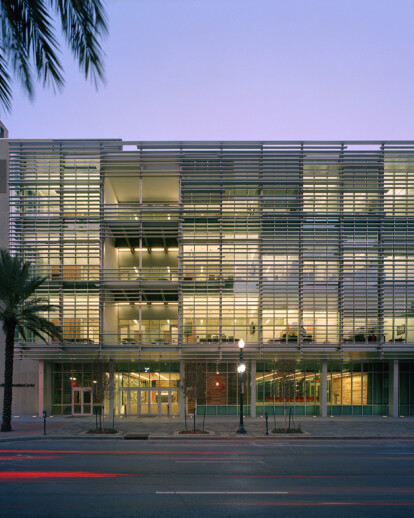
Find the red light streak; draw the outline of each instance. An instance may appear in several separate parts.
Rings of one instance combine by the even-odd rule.
[[[0,472],[0,480],[3,481],[21,479],[30,479],[53,478],[104,478],[120,476],[118,474],[104,473],[85,472],[79,471],[61,471],[63,472],[55,471],[22,471],[20,472]]]
[[[235,451],[229,452],[205,451],[196,451],[192,452],[184,451],[140,451],[94,450],[0,450],[0,453],[40,453],[63,454],[107,454],[130,455],[209,455],[232,456],[237,455],[254,456],[267,455],[265,456],[286,455],[311,455],[315,456],[320,454],[308,452],[239,452]]]
[[[44,459],[56,459],[60,458],[56,455],[50,456],[45,455],[41,455],[34,457],[30,457],[27,455],[13,455],[15,456],[0,457],[0,461],[5,460],[17,460]]]

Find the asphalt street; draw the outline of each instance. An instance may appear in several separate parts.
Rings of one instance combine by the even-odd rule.
[[[185,441],[40,440],[34,441],[4,442],[0,444],[0,517],[121,517],[222,517],[245,516],[310,517],[412,517],[414,513],[414,441],[367,440],[363,441],[266,441],[262,440],[240,441]]]

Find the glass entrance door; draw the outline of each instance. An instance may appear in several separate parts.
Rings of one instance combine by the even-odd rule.
[[[170,415],[179,415],[179,391],[177,390],[171,390],[170,389],[169,394]]]
[[[139,415],[140,392],[139,389],[133,388],[121,388],[119,395],[119,413],[125,417],[130,416],[135,416]]]
[[[161,388],[156,391],[153,398],[158,401],[158,415],[163,416],[170,416],[179,415],[179,391],[174,389],[166,388]],[[154,402],[154,410],[157,408]]]
[[[140,389],[139,393],[140,409],[140,415],[148,415],[149,413],[149,390],[147,389]]]
[[[149,389],[149,400],[150,398],[149,413],[151,415],[160,415],[160,389]]]
[[[76,387],[72,387],[72,415],[85,416],[92,415],[93,405],[92,388]]]
[[[160,414],[164,416],[168,416],[171,414],[170,409],[170,390],[166,389],[160,389],[159,393],[160,403]]]
[[[179,410],[178,402],[179,400],[179,391],[174,389],[166,388],[121,388],[119,392],[119,414],[125,416],[158,416],[179,415]]]

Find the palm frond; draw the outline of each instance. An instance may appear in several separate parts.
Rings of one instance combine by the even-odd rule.
[[[62,335],[60,328],[50,321],[43,317],[36,315],[32,315],[24,319],[24,323],[27,329],[33,332],[35,336],[37,336],[43,339],[44,334],[52,338],[56,338],[61,339]]]
[[[51,0],[52,5],[54,5],[57,12],[60,16],[63,32],[67,42],[74,56],[78,61],[79,66],[83,71],[86,78],[90,74],[96,85],[98,80],[104,80],[104,71],[101,57],[103,53],[102,47],[100,42],[108,33],[107,17],[104,9],[101,0]]]
[[[26,299],[35,293],[35,292],[47,279],[47,277],[45,277],[35,276],[27,281],[24,286],[23,288],[24,298]]]
[[[26,339],[26,328],[19,322],[17,322],[16,327],[16,329],[21,336],[22,336],[25,341]]]
[[[3,51],[0,47],[0,103],[8,113],[11,109],[12,93],[11,84],[12,81],[8,71],[7,63],[3,56]]]
[[[0,319],[3,323],[3,330],[7,330],[11,324],[15,325],[19,333],[24,337],[26,328],[43,339],[45,335],[61,339],[61,329],[41,315],[55,311],[58,307],[49,303],[48,298],[36,295],[36,290],[46,281],[46,277],[31,276],[31,266],[29,262],[23,260],[18,256],[11,256],[7,250],[0,250]]]
[[[46,313],[53,312],[60,308],[58,308],[58,306],[42,303],[44,304],[34,304],[26,303],[20,312],[21,318],[26,318],[33,314],[42,313]]]
[[[59,45],[53,33],[53,29],[51,17],[43,1],[35,1],[31,0],[27,2],[28,4],[28,10],[30,23],[29,28],[31,32],[31,47],[38,76],[42,80],[44,84],[49,81],[52,85],[59,88],[63,86],[64,82],[62,71],[57,55],[59,51]]]
[[[59,59],[60,49],[52,16],[55,11],[61,20],[62,31],[72,53],[87,79],[90,75],[97,86],[104,76],[102,59],[103,53],[101,42],[108,32],[106,13],[101,0],[0,0],[0,103],[6,110],[10,110],[12,97],[11,80],[9,69],[13,71],[31,99],[34,94],[33,70],[39,80],[50,85],[54,88],[60,89],[64,86],[63,70]]]

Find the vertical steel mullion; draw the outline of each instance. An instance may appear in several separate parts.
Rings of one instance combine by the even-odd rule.
[[[378,334],[378,347],[380,350],[380,357],[384,358],[384,288],[385,280],[384,257],[384,216],[385,212],[384,203],[384,190],[385,158],[384,143],[381,147],[380,157],[378,170],[380,195],[379,206],[379,221],[378,244],[378,259],[377,263],[378,273],[377,296],[378,314],[377,330]]]
[[[223,288],[224,284],[223,273],[223,194],[224,190],[223,183],[223,151],[221,147],[219,158],[220,181],[219,210],[219,331],[218,358],[221,354],[222,345],[223,327],[222,323],[223,317]]]
[[[99,201],[100,205],[99,210],[99,222],[100,244],[99,254],[100,252],[99,263],[100,266],[99,271],[99,305],[98,309],[99,313],[99,345],[100,355],[101,357],[105,347],[104,342],[104,331],[103,327],[104,317],[104,302],[105,298],[104,281],[104,259],[105,239],[104,216],[105,188],[105,177],[102,166],[103,158],[103,147],[101,144],[99,148],[100,168],[100,197]]]
[[[183,203],[182,199],[183,179],[183,170],[184,156],[182,148],[180,146],[179,153],[179,189],[178,212],[178,280],[177,278],[178,286],[178,297],[177,320],[177,343],[179,359],[182,360],[183,346],[183,272]]]
[[[344,344],[343,340],[344,336],[344,253],[343,249],[344,239],[344,232],[343,228],[344,220],[344,160],[344,154],[345,146],[342,142],[341,147],[339,166],[339,234],[338,239],[339,245],[338,256],[339,254],[338,275],[338,314],[339,318],[337,320],[339,329],[338,330],[338,349],[340,353],[341,360],[343,359],[344,349]],[[342,397],[342,376],[341,374],[341,399]]]
[[[258,193],[259,195],[257,211],[258,225],[258,276],[259,274],[258,285],[257,304],[258,312],[258,347],[259,357],[262,358],[263,354],[263,254],[263,179],[263,170],[266,159],[264,153],[264,149],[262,144],[260,153],[259,168]],[[251,380],[251,383],[256,383],[256,380]]]
[[[303,339],[302,335],[303,317],[303,268],[304,256],[303,249],[304,227],[303,200],[303,194],[304,190],[303,185],[304,155],[305,150],[302,142],[300,148],[300,156],[298,166],[298,200],[299,226],[298,269],[298,292],[299,296],[298,307],[298,320],[297,343],[297,348],[299,351],[301,359],[303,357]]]
[[[143,198],[142,193],[143,175],[142,152],[142,147],[139,147],[139,179],[138,177],[139,185],[139,218],[138,223],[139,249],[139,265],[138,288],[139,310],[138,330],[139,334],[139,340],[138,353],[139,359],[141,359],[143,342],[142,316],[143,296],[142,282],[143,276],[142,262],[143,248],[143,234],[142,230],[143,212]]]
[[[63,218],[64,212],[64,195],[63,197],[64,183],[63,158],[62,154],[63,152],[61,143],[59,146],[59,186],[60,190],[59,197],[60,205],[59,228],[59,261],[60,265],[59,276],[59,325],[62,330],[62,341],[60,344],[61,354],[63,353],[64,329],[64,313],[63,284],[64,262],[64,250],[63,246],[64,240],[63,226],[64,222]]]

